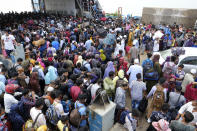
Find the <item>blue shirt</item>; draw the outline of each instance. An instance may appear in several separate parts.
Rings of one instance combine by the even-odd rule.
[[[71,101],[69,99],[66,103],[66,101],[61,101],[61,103],[63,107],[65,113],[68,113],[70,110]]]
[[[76,100],[75,107],[76,108],[78,108],[78,110],[81,116],[85,116],[86,114],[86,109],[85,105],[80,103],[77,101]],[[87,125],[87,121],[86,120],[82,120],[80,124],[80,127],[83,127]]]
[[[5,84],[4,83],[0,81],[0,95],[5,92]]]
[[[59,45],[60,45],[58,41],[53,41],[52,43],[52,47],[56,49],[57,50],[59,50]]]
[[[85,44],[85,48],[88,50],[89,50],[91,46],[92,40],[87,40]]]
[[[6,77],[4,75],[0,74],[0,81],[4,83],[4,85],[6,81]]]
[[[86,61],[82,64],[88,69],[88,72],[91,72],[91,65],[87,62]]]

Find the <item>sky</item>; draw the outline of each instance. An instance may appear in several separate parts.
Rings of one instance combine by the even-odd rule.
[[[123,13],[124,15],[131,14],[134,16],[141,16],[143,7],[158,7],[163,8],[161,7],[170,8],[184,8],[197,9],[197,0],[99,0],[100,3],[106,13],[114,13],[118,8],[119,7],[123,7]],[[26,11],[32,11],[31,0],[0,0],[0,12],[2,11],[5,13],[13,10],[14,11],[19,11],[17,12]],[[59,0],[55,0],[57,1]]]
[[[123,7],[123,13],[124,15],[131,14],[134,16],[141,16],[142,14],[143,7],[150,7],[167,8],[182,8],[197,9],[197,0],[99,0],[99,1],[101,5],[107,14],[108,13],[114,13],[118,8],[119,7]]]

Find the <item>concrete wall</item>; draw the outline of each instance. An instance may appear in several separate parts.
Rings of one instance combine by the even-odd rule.
[[[156,25],[161,23],[162,24],[173,24],[175,21],[178,24],[182,24],[187,27],[194,27],[195,22],[197,18],[197,9],[182,9],[158,8],[149,8],[145,7],[144,9],[143,7],[142,22],[146,22],[144,23],[149,24],[151,22],[153,23],[151,24],[156,24]]]
[[[76,15],[75,0],[45,0],[45,5],[47,13],[48,12],[60,12],[65,13],[70,15],[74,15],[74,16]]]

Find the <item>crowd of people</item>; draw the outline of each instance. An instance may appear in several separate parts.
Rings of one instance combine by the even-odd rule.
[[[48,131],[46,130],[75,131],[89,131],[88,106],[92,104],[97,95],[105,89],[108,99],[116,104],[116,109],[114,115],[114,123],[118,122],[130,131],[137,131],[137,126],[144,124],[139,122],[139,117],[145,114],[147,122],[151,125],[146,129],[149,131],[195,131],[197,126],[197,118],[196,79],[196,69],[191,69],[190,72],[184,72],[184,65],[178,65],[179,51],[184,49],[174,50],[173,56],[168,56],[166,60],[163,64],[159,64],[160,55],[153,53],[156,52],[177,47],[190,47],[195,48],[197,45],[196,37],[197,39],[196,31],[178,24],[168,25],[136,24],[133,19],[123,19],[89,20],[85,18],[79,18],[72,16],[66,16],[58,14],[28,13],[19,13],[0,14],[1,51],[3,59],[9,60],[11,65],[7,65],[2,61],[0,64],[0,126],[1,131],[8,130],[20,131],[25,130]],[[130,108],[126,103],[126,98],[132,103]],[[164,34],[160,37],[155,37],[158,32]],[[141,55],[148,56],[144,61]]]

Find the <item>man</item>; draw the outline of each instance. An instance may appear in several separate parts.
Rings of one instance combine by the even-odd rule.
[[[72,74],[72,68],[74,67],[73,62],[69,59],[69,55],[66,55],[65,58],[64,62],[67,66],[67,68],[66,68],[70,74],[71,72]]]
[[[116,103],[116,109],[120,110],[121,109],[125,109],[126,105],[126,94],[125,90],[129,89],[128,88],[128,84],[126,82],[124,83],[119,87],[116,89],[116,93],[114,102]]]
[[[92,40],[90,38],[90,36],[89,36],[87,41],[85,43],[85,47],[88,52],[92,44]]]
[[[90,62],[90,56],[86,56],[85,62],[84,60],[82,64],[86,69],[87,67],[88,72],[91,72],[91,66],[89,60]]]
[[[131,114],[130,112],[127,116],[126,114],[124,127],[127,129],[129,130],[127,131],[136,131],[136,129],[138,125],[138,121],[140,114],[138,110],[134,109],[133,109]]]
[[[39,127],[43,125],[46,125],[46,120],[44,114],[42,113],[42,109],[44,105],[44,101],[41,97],[41,99],[38,99],[36,102],[34,107],[32,109],[31,107],[30,114],[30,115],[33,121],[35,122],[35,121],[37,117],[37,120],[35,124],[35,127]]]
[[[59,42],[56,40],[54,39],[56,38],[52,38],[52,43],[51,43],[53,48],[55,48],[57,52],[59,50],[59,46],[60,46]]]
[[[17,62],[14,67],[15,67],[15,68],[17,72],[19,68],[22,68],[22,64],[23,60],[22,58],[18,58],[17,61]]]
[[[83,127],[87,125],[87,119],[88,117],[86,113],[86,108],[85,104],[86,100],[86,95],[84,94],[80,94],[78,98],[78,101],[75,102],[75,108],[77,108],[81,117],[81,120],[80,127]]]
[[[49,57],[53,56],[56,52],[56,50],[52,45],[50,42],[48,49],[47,48],[47,53],[48,57]]]
[[[133,46],[134,44],[136,48],[139,49],[139,39],[140,38],[136,37],[135,38],[133,41]]]
[[[188,72],[185,76],[181,85],[182,89],[182,93],[184,93],[186,89],[186,86],[191,83],[194,82],[194,78],[196,74],[196,69],[191,69],[189,74]]]
[[[183,71],[184,65],[182,64],[180,65],[179,65],[177,70],[175,74],[176,78],[176,84],[177,86],[181,86],[182,83],[185,76],[185,72]]]
[[[151,53],[147,53],[147,59],[142,62],[142,66],[144,71],[142,72],[144,73],[153,68],[153,63],[151,59],[152,55]]]
[[[40,62],[35,62],[35,66],[32,68],[32,72],[38,72],[39,79],[42,80],[44,79],[44,73],[42,69],[40,68],[39,63]]]
[[[146,90],[146,84],[142,81],[141,76],[141,74],[139,73],[136,75],[137,79],[138,80],[133,80],[129,89],[130,89],[131,96],[132,102],[132,109],[137,109],[141,100],[142,100],[144,91]]]
[[[59,90],[57,90],[55,94],[55,98],[56,97],[53,103],[54,107],[58,117],[59,118],[64,115],[65,115],[64,111],[63,106],[61,103],[62,97],[63,97],[63,93]]]
[[[154,42],[153,51],[154,52],[158,52],[159,50],[159,38],[156,38]]]
[[[180,121],[176,120],[171,122],[170,125],[170,129],[173,131],[195,131],[196,128],[193,126],[189,124],[194,118],[194,116],[188,111],[187,111],[183,114],[182,121]]]
[[[136,76],[139,72],[140,73],[142,77],[143,75],[143,69],[139,64],[139,59],[135,59],[134,61],[134,65],[130,66],[129,70],[127,71],[127,75],[130,75],[129,80],[129,87],[130,87],[133,80],[137,80]]]
[[[16,49],[14,48],[14,44],[18,44],[17,43],[14,36],[9,33],[11,32],[7,30],[5,33],[6,34],[1,37],[2,49],[3,51],[5,49],[7,56],[10,57],[10,53],[14,51],[12,50]]]
[[[18,104],[18,100],[14,97],[15,90],[19,87],[13,84],[8,84],[8,86],[7,84],[5,88],[4,101],[5,111],[6,113],[10,113],[11,106],[14,104]]]
[[[182,95],[181,94],[182,87],[180,86],[176,86],[175,92],[170,92],[169,96],[169,100],[168,104],[170,105],[170,109],[178,107],[179,108],[184,104],[186,103],[186,100],[184,96]]]
[[[130,48],[129,55],[128,57],[131,62],[132,65],[135,58],[136,59],[137,59],[139,55],[139,50],[140,49],[136,48],[135,44],[137,43],[133,43],[133,47]]]
[[[6,83],[6,79],[5,74],[7,70],[5,69],[7,68],[2,68],[0,74],[0,81],[4,83],[5,84]]]

